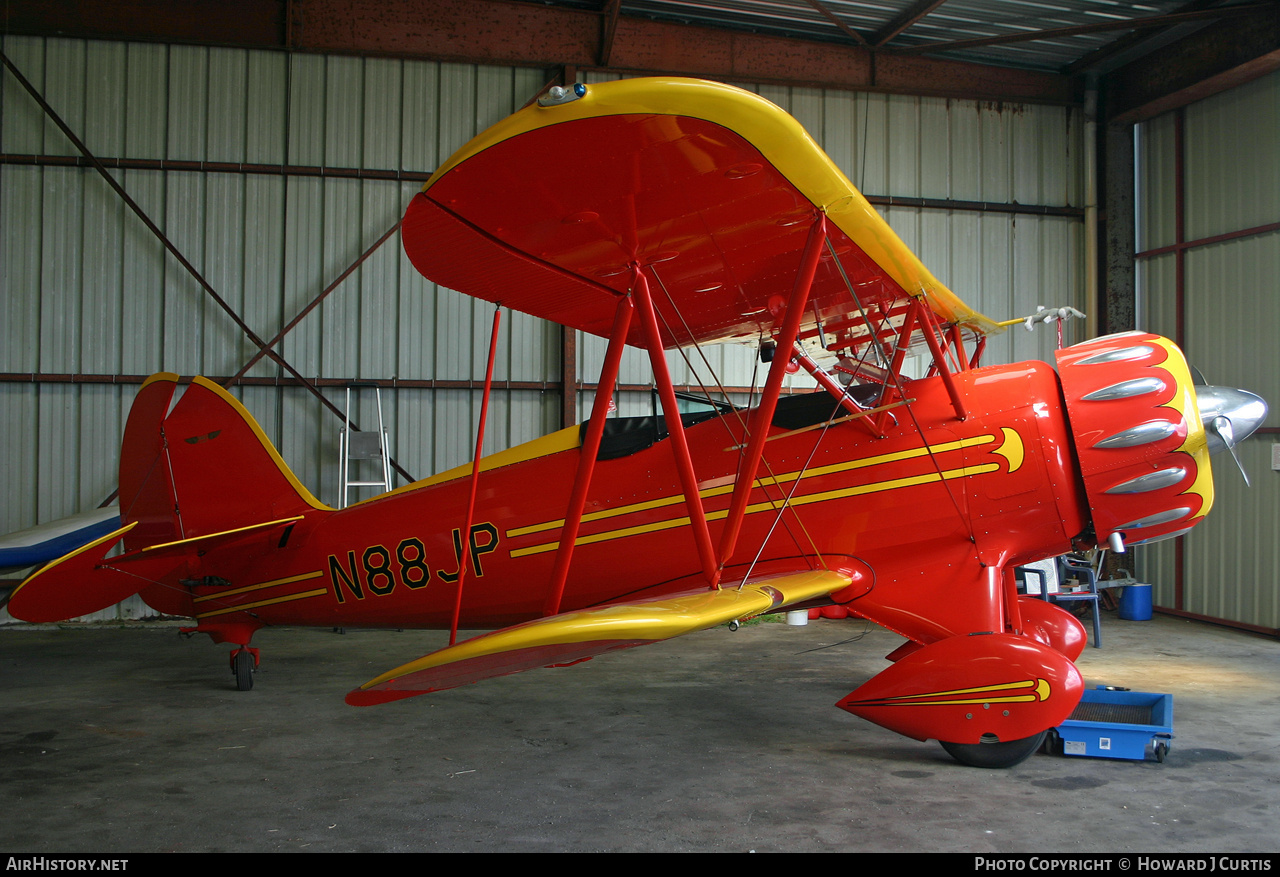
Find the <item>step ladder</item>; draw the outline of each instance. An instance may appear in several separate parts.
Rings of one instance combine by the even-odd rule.
[[[379,386],[372,382],[352,382],[346,385],[346,406],[344,412],[344,424],[340,434],[339,450],[340,464],[340,496],[338,509],[348,507],[351,488],[378,487],[380,493],[389,492],[392,482],[387,433],[384,423]],[[377,431],[352,430],[350,414],[352,389],[369,388],[375,389],[378,417]],[[353,476],[353,461],[358,469],[361,463],[375,463],[380,467],[381,480],[364,480]]]

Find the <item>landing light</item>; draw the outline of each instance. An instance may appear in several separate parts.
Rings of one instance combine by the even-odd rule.
[[[546,95],[538,99],[537,103],[541,107],[547,107],[559,105],[574,101],[584,96],[587,90],[585,85],[581,83],[576,83],[570,87],[553,86]]]

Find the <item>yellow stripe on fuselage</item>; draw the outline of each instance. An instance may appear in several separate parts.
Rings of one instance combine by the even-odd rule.
[[[203,602],[270,588],[299,581],[307,580],[321,576],[323,572],[318,570],[311,572],[297,575],[256,584],[230,590],[225,590],[212,594],[195,597],[193,602],[197,604]]]
[[[290,594],[275,598],[223,608],[197,614],[196,618],[200,620],[230,613],[251,610],[273,605],[319,596],[323,596],[330,593],[327,588]]]
[[[982,686],[976,686],[932,692],[920,693],[884,698],[886,702],[906,700],[918,700],[929,697],[935,697],[969,695],[975,696],[991,692],[1030,688],[1035,689],[1038,696],[1043,693],[1042,686],[1047,690],[1047,684],[1044,680],[1036,679],[1028,679],[1007,683],[1001,683]]]
[[[787,504],[793,507],[897,489],[993,472],[1000,470],[1000,465],[994,463],[930,473],[791,498]],[[690,525],[690,518],[685,516],[672,519],[580,537],[575,541],[575,545],[584,545]],[[558,549],[558,541],[513,550],[509,553],[514,558],[532,555]],[[778,504],[772,501],[747,505],[746,514],[776,509]],[[723,519],[729,514],[727,510],[707,511],[706,518],[708,522]]]
[[[772,477],[760,478],[753,482],[753,489],[769,486],[778,486],[792,482],[800,477],[813,478],[866,468],[956,450],[988,444],[997,440],[995,435],[985,435],[838,463],[807,470],[799,470]],[[684,502],[683,493],[586,514],[581,518],[584,523],[650,510]],[[506,531],[506,537],[511,538],[559,528],[565,523],[563,518]],[[704,499],[730,494],[734,485],[728,484],[699,491],[699,496]],[[713,513],[708,513],[708,520],[716,519]]]

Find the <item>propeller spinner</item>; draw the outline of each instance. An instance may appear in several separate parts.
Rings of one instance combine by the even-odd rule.
[[[1239,389],[1206,385],[1196,386],[1197,406],[1206,430],[1206,440],[1210,454],[1216,454],[1224,450],[1229,450],[1246,484],[1250,485],[1249,479],[1236,451],[1237,444],[1250,435],[1264,422],[1268,412],[1267,402],[1255,394]]]

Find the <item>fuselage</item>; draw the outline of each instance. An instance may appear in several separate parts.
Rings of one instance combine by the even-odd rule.
[[[784,398],[773,427],[730,569],[856,565],[871,576],[838,598],[863,615],[921,641],[1001,626],[989,594],[966,594],[982,552],[1014,563],[1061,553],[1088,522],[1056,374],[1046,364],[1033,362],[968,370],[957,376],[966,400],[966,417],[959,420],[938,378],[910,381],[902,391],[910,401],[874,430],[871,417],[843,417],[828,396]],[[310,511],[270,550],[243,562],[244,551],[211,551],[187,577],[216,576],[223,584],[196,587],[189,596],[156,587],[142,593],[165,611],[194,615],[204,628],[233,623],[447,628],[452,620],[470,485],[469,466],[339,511]],[[461,627],[491,629],[541,616],[579,453],[576,427],[497,455],[480,474],[467,573],[462,582]],[[702,577],[669,438],[597,463],[562,605],[566,610],[697,587]],[[728,506],[745,433],[746,412],[724,411],[689,426],[686,432],[713,540]]]

